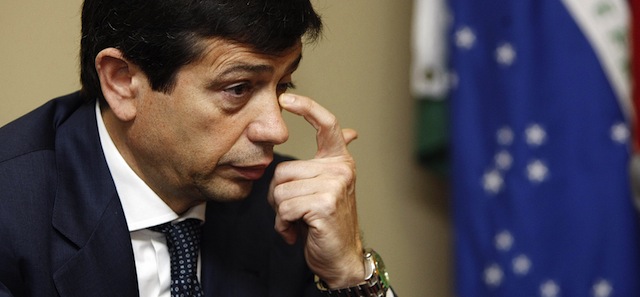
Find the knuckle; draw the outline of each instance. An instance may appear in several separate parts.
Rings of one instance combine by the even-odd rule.
[[[274,225],[274,229],[278,232],[283,232],[288,229],[288,224],[286,224],[286,222],[281,219],[277,219]]]
[[[342,176],[350,177],[351,176],[354,174],[354,171],[350,165],[346,163],[341,163],[333,167],[336,171],[336,173]]]
[[[288,167],[289,167],[289,162],[291,161],[286,161],[281,163],[280,163],[275,167],[274,172],[274,176],[277,176],[275,177],[282,175],[286,172]]]
[[[283,220],[287,220],[289,219],[292,208],[291,203],[287,203],[286,201],[281,203],[277,206],[277,212],[281,219]]]
[[[335,178],[333,178],[326,181],[326,185],[328,189],[335,189],[337,190],[333,190],[336,191],[340,192],[336,189],[341,189],[344,188],[345,184],[345,182],[340,178],[341,179]]]
[[[327,192],[320,195],[320,199],[317,199],[321,202],[321,207],[327,215],[329,215],[335,213],[337,209],[337,200],[336,195]]]
[[[336,116],[332,114],[328,114],[325,120],[326,126],[330,127],[330,129],[335,130],[339,130],[339,125],[338,120]]]
[[[273,191],[273,196],[274,202],[276,205],[280,205],[282,201],[282,197],[284,196],[284,186],[282,185],[276,185]]]
[[[352,164],[348,163],[341,163],[332,167],[333,173],[337,176],[338,176],[343,180],[345,184],[349,184],[354,182],[356,177],[356,173],[355,168]]]

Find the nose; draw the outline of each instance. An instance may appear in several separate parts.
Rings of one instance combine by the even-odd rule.
[[[278,102],[277,96],[269,96],[268,100],[263,104],[256,106],[256,111],[257,115],[248,127],[248,138],[253,142],[274,145],[282,144],[287,141],[289,136],[287,127],[282,115],[282,111]]]

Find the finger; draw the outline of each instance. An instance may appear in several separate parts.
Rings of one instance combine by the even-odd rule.
[[[332,195],[324,193],[320,193],[303,196],[299,196],[294,199],[288,199],[277,205],[275,211],[279,219],[280,220],[292,223],[298,221],[302,221],[308,224],[312,224],[323,218],[328,218],[335,213],[337,202]]]
[[[352,129],[343,129],[342,131],[344,140],[347,145],[351,143],[353,140],[357,139],[358,135],[356,131]]]
[[[287,243],[291,245],[295,243],[297,240],[298,233],[294,223],[284,220],[280,219],[280,217],[276,216],[275,224],[274,228],[280,235],[284,240]]]
[[[276,204],[274,196],[274,192],[276,187],[284,183],[289,182],[298,178],[299,174],[307,174],[306,176],[302,176],[302,178],[310,178],[314,176],[308,175],[309,171],[305,170],[298,170],[299,166],[294,165],[297,163],[301,163],[301,161],[287,161],[280,163],[276,166],[273,177],[271,180],[267,199],[272,208],[275,208]]]
[[[317,188],[325,183],[323,182],[309,182],[323,174],[339,174],[341,168],[345,166],[341,164],[329,166],[323,162],[311,160],[307,161],[297,160],[283,162],[277,165],[272,179],[270,183],[267,200],[270,206],[275,209],[280,202],[288,197],[292,197],[305,195],[322,190],[327,188]],[[343,173],[348,172],[346,166]]]
[[[326,204],[329,201],[326,199],[322,199],[322,195],[307,195],[283,201],[275,206],[276,215],[274,228],[288,244],[294,244],[299,236],[305,236],[301,232],[306,230],[307,222],[312,221],[314,217],[319,214],[313,215],[313,209],[321,209],[323,202]]]
[[[313,178],[318,176],[322,172],[321,165],[307,160],[296,160],[290,161],[283,162],[277,165],[271,182],[277,185],[294,180],[307,179]]]
[[[285,183],[275,186],[273,193],[273,205],[277,207],[288,200],[306,196],[325,194],[331,194],[332,196],[336,196],[340,194],[345,186],[345,181],[339,179],[325,178],[317,180],[297,180]],[[341,189],[339,190],[329,190],[331,189]]]
[[[312,160],[303,160],[289,161],[278,164],[273,175],[271,192],[273,192],[273,187],[293,181],[301,180],[309,180],[318,178],[323,176],[333,178],[337,178],[341,177],[349,181],[355,177],[355,170],[352,166],[352,163],[344,162],[333,162],[332,160],[324,159],[314,159]]]
[[[298,238],[306,238],[308,232],[308,228],[306,224],[301,221],[290,222],[279,220],[276,216],[276,222],[275,229],[281,236],[285,242],[291,245],[295,244]]]
[[[300,115],[316,129],[317,152],[316,157],[326,157],[339,156],[348,153],[346,149],[346,143],[336,118],[333,114],[317,103],[309,98],[292,94],[286,93],[279,96],[280,104],[282,108],[297,115]]]
[[[323,190],[324,185],[317,182],[309,182],[309,180],[294,180],[288,182],[276,185],[273,190],[274,201],[274,205],[278,205],[285,201],[296,197],[310,195],[318,192]]]

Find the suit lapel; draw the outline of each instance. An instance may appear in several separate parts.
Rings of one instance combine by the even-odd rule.
[[[54,280],[60,296],[137,296],[138,292],[133,253],[129,234],[122,208],[102,152],[97,129],[94,105],[85,103],[59,124],[56,135],[56,151],[58,163],[58,186],[53,213],[53,227],[58,231],[59,239],[53,239],[52,253],[54,274]],[[80,102],[81,98],[77,95],[71,100]]]

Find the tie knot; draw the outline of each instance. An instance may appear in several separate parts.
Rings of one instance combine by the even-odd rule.
[[[167,242],[170,247],[183,242],[189,242],[197,246],[200,242],[201,224],[200,220],[191,218],[178,222],[174,224],[170,222],[148,228],[153,231],[164,233],[166,237],[168,242]]]
[[[154,226],[148,228],[151,230],[167,234],[168,233],[173,229],[178,230],[185,230],[190,229],[196,227],[200,225],[200,220],[198,219],[193,218],[189,218],[174,224],[174,223],[169,222]]]

